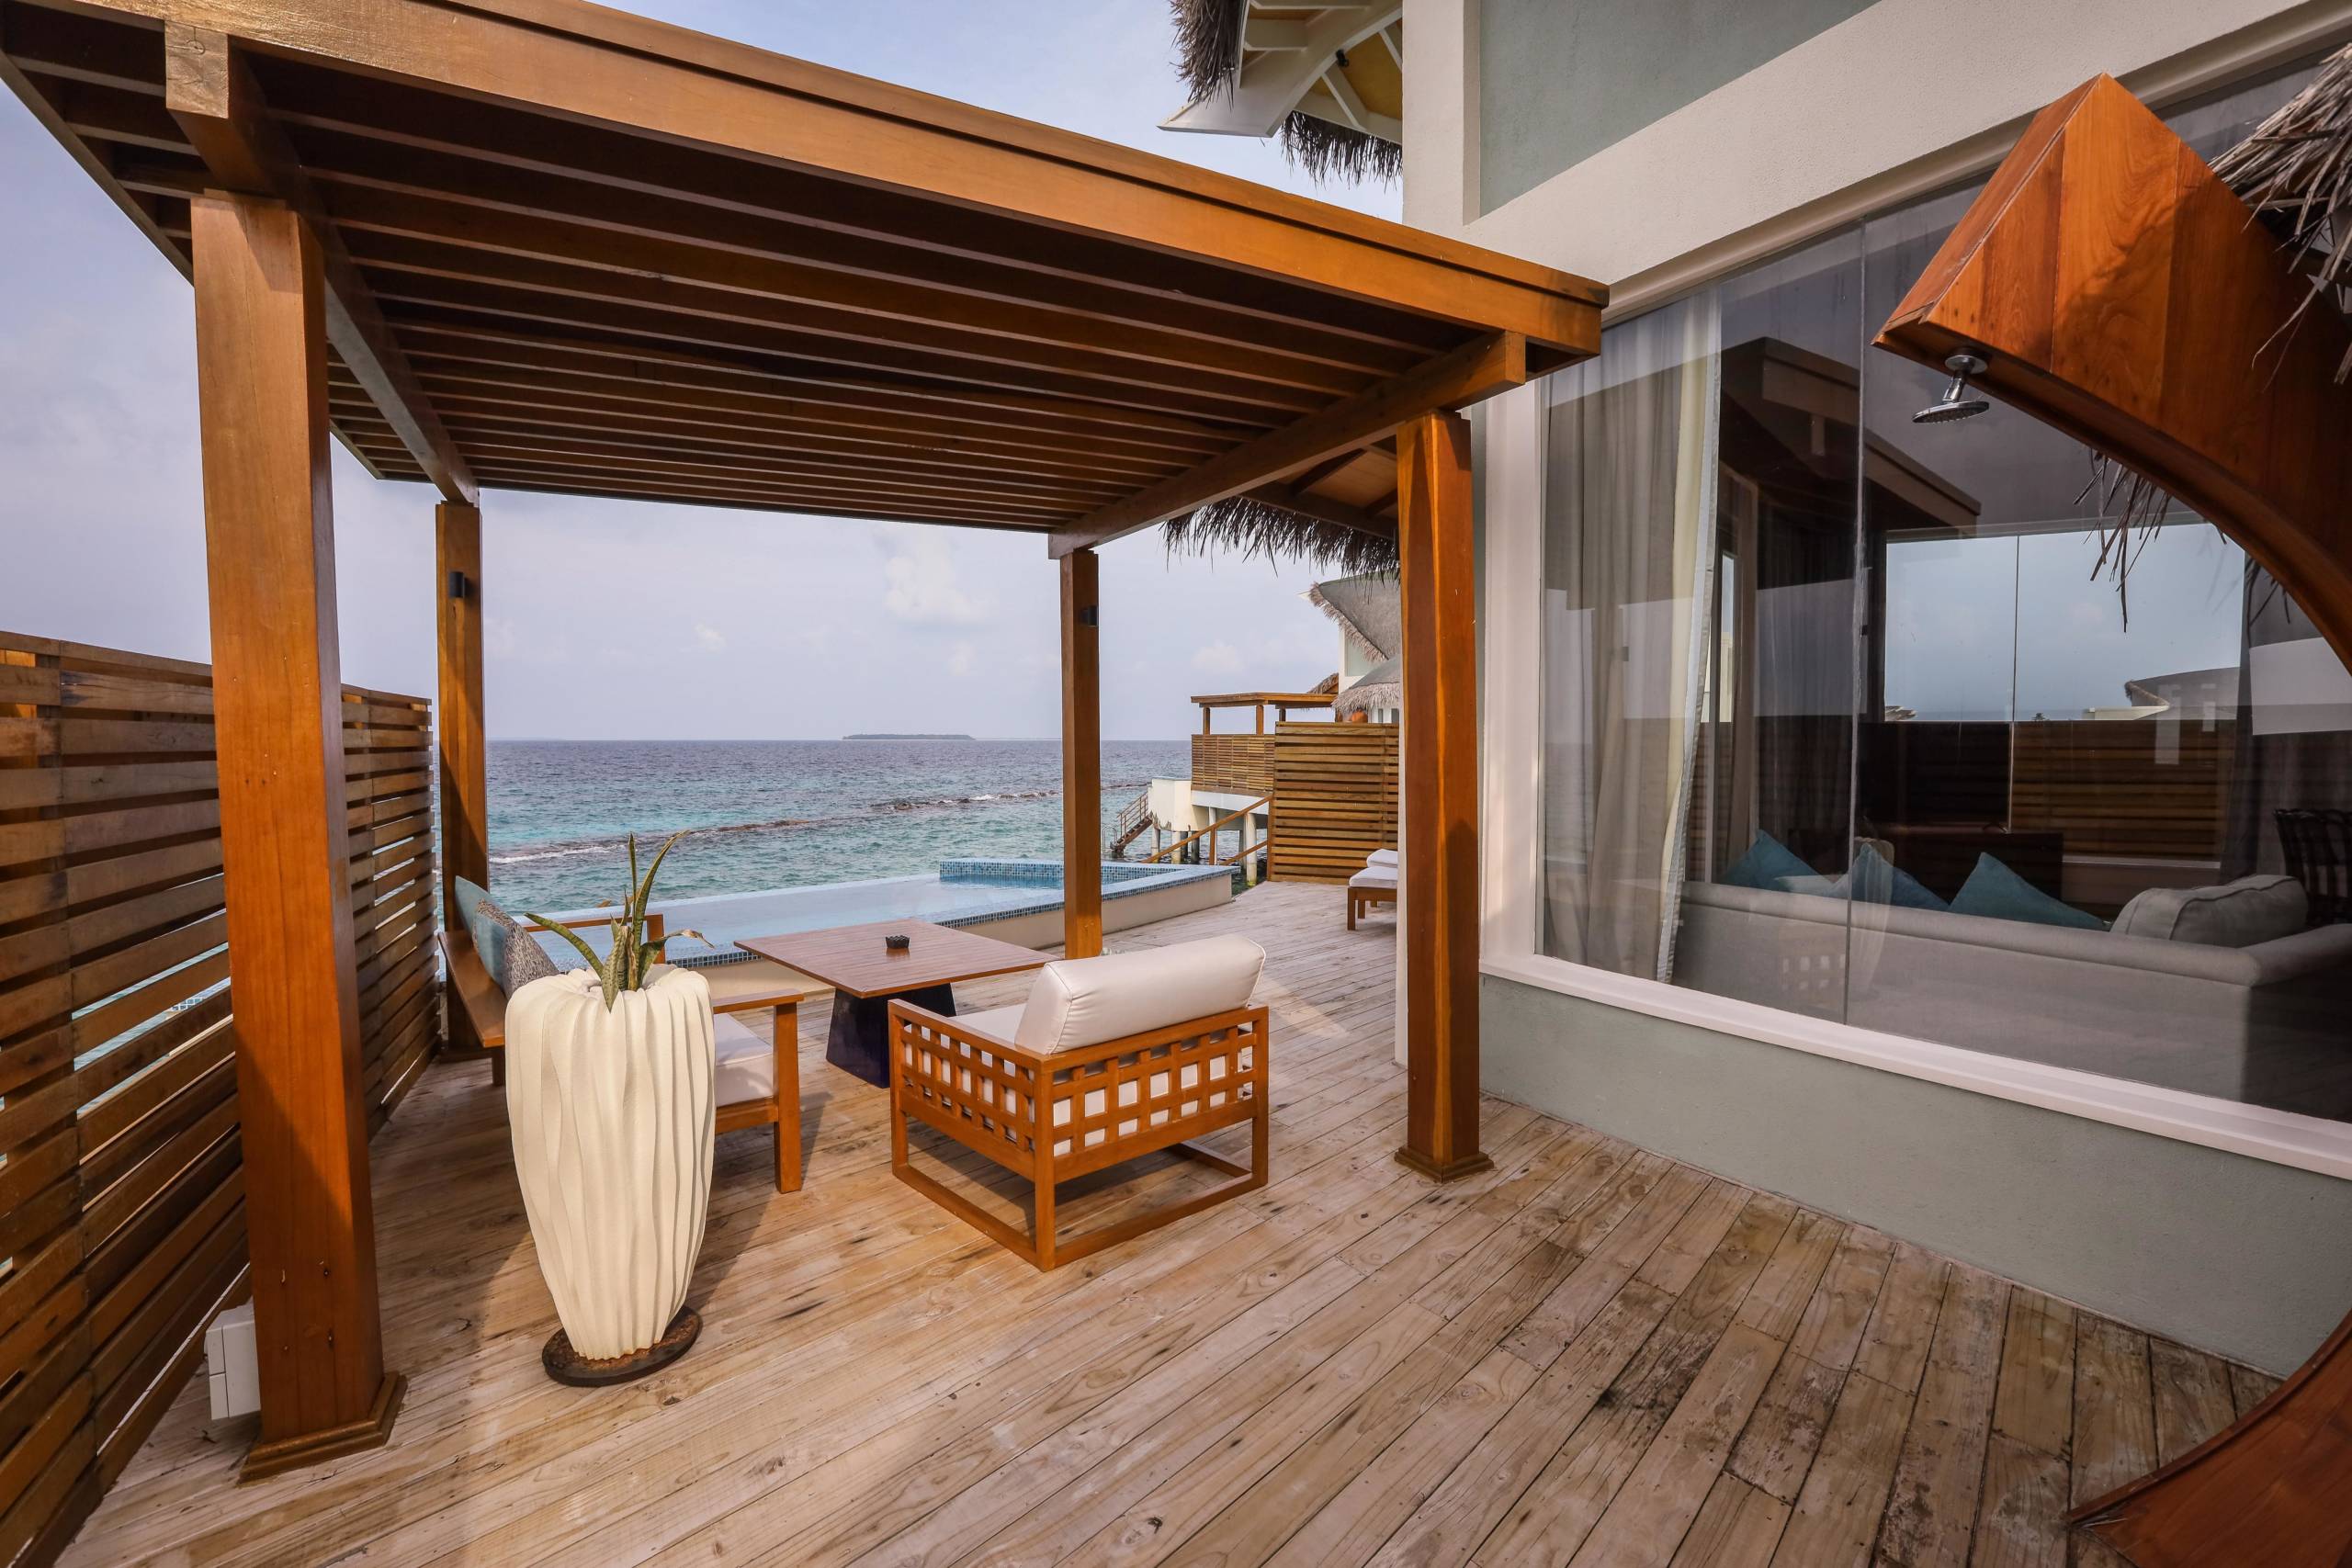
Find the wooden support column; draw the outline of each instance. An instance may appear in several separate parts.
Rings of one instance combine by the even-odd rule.
[[[220,812],[246,1212],[262,1403],[260,1437],[246,1461],[247,1476],[275,1472],[381,1444],[390,1434],[404,1383],[382,1360],[346,843],[341,690],[329,464],[324,292],[318,244],[294,211],[269,199],[213,194],[193,202],[197,339]]]
[[[1479,1148],[1477,747],[1470,437],[1466,420],[1442,412],[1422,415],[1400,428],[1398,525],[1405,706],[1411,737],[1404,756],[1403,885],[1409,894],[1402,907],[1408,1082],[1407,1141],[1398,1160],[1442,1180],[1489,1168],[1491,1161]]]
[[[1079,549],[1061,558],[1062,723],[1064,803],[1064,898],[1065,957],[1098,956],[1102,947],[1101,868],[1102,859],[1098,592],[1099,558],[1092,549]]]
[[[444,502],[435,508],[438,676],[437,719],[441,863],[445,927],[454,930],[462,920],[453,885],[460,876],[487,888],[489,877],[486,841],[486,758],[482,620],[481,515],[475,504]]]

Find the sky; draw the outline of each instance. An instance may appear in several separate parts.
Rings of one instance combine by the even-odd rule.
[[[826,738],[857,730],[948,730],[1001,738],[1058,733],[1057,579],[1039,540],[998,533],[492,492],[484,495],[486,700],[492,738],[668,739]],[[0,193],[18,220],[0,256],[0,626],[16,632],[203,660],[208,639],[190,289],[9,94],[0,93]],[[1396,217],[1395,187],[1314,186],[1267,143],[1159,131],[1156,122],[1181,106],[1167,10],[1159,0],[1036,0],[1008,9],[956,0],[635,0],[636,12]],[[1308,687],[1338,668],[1338,632],[1301,597],[1315,573],[1295,561],[1168,559],[1154,530],[1106,547],[1102,565],[1102,732],[1112,739],[1169,739],[1191,732],[1193,693]],[[334,479],[344,678],[354,684],[430,694],[435,681],[432,491],[374,479],[337,447]]]

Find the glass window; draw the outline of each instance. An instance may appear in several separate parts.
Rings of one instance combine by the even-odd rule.
[[[2352,913],[2343,894],[2352,797],[2352,679],[2281,589],[2215,526],[2178,510],[2117,533],[2108,485],[2082,445],[2003,404],[1964,422],[1915,423],[1942,386],[1935,373],[1865,344],[1971,203],[1973,190],[1915,204],[1606,333],[1600,358],[1555,377],[1548,389],[1543,633],[1543,951],[1562,959],[1928,1041],[2304,1112],[2351,1120]],[[2289,79],[2196,107],[2173,123],[2209,153],[2231,143],[2295,89]]]

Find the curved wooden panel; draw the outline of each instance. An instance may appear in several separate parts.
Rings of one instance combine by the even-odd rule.
[[[2199,158],[2119,84],[2102,75],[2042,110],[1882,333],[1879,345],[1935,367],[1965,347],[1984,353],[1982,387],[2150,477],[2220,526],[2289,588],[2340,657],[2352,664],[2352,513],[2345,505],[2352,467],[2352,392],[2334,380],[2350,334],[2335,310],[2314,308],[2290,334],[2276,335],[2307,289],[2270,235]],[[2352,1316],[2306,1365],[2236,1424],[2163,1469],[2085,1506],[2075,1518],[2143,1568],[2195,1564],[2335,1565],[2352,1561]]]
[[[2291,591],[2347,663],[2352,663],[2352,513],[2344,504],[2352,473],[2352,391],[2333,379],[2352,333],[2334,310],[2309,310],[2290,333],[2271,340],[2307,290],[2272,236],[2192,151],[2114,79],[2102,75],[2043,109],[1880,334],[1879,346],[1936,367],[1963,347],[1987,350],[1982,387],[2150,477],[2231,535]]]

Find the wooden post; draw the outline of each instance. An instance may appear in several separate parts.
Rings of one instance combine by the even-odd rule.
[[[489,876],[486,840],[486,758],[482,617],[481,514],[477,505],[444,502],[435,508],[438,683],[436,727],[438,739],[441,869],[445,927],[454,929],[462,922],[453,886],[460,876],[487,888]]]
[[[1261,702],[1255,706],[1255,732],[1261,737],[1265,732],[1266,705]]]
[[[389,1437],[404,1383],[382,1360],[346,843],[342,701],[333,542],[322,257],[314,239],[292,210],[267,199],[212,194],[192,203],[198,361],[220,810],[246,1210],[262,1405],[260,1437],[246,1461],[246,1475],[268,1474],[379,1445]]]
[[[1064,950],[1066,957],[1090,957],[1102,953],[1102,858],[1098,602],[1099,558],[1092,549],[1080,549],[1061,558],[1062,724],[1064,796]]]
[[[1400,429],[1398,527],[1405,703],[1412,733],[1404,765],[1403,883],[1411,895],[1402,907],[1408,1082],[1407,1144],[1397,1154],[1403,1163],[1442,1179],[1453,1179],[1492,1165],[1479,1147],[1477,748],[1470,437],[1466,420],[1442,412],[1423,415]]]

